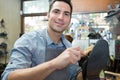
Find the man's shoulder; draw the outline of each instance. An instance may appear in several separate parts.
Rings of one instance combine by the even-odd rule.
[[[36,38],[40,38],[45,36],[46,29],[43,29],[39,30],[35,30],[24,34],[22,37],[31,38],[31,39],[34,38],[32,39]]]

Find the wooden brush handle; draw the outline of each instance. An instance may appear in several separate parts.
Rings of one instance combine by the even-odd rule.
[[[111,75],[120,77],[120,73],[116,73],[108,71],[104,71],[105,74],[110,74]]]

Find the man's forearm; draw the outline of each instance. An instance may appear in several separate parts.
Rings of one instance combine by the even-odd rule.
[[[78,80],[83,80],[82,73],[81,71],[79,74],[78,72],[77,79]]]
[[[55,68],[53,63],[50,61],[48,62],[46,62],[37,66],[32,68],[20,69],[14,71],[9,74],[8,79],[9,80],[43,80],[51,73],[55,70],[57,69]]]

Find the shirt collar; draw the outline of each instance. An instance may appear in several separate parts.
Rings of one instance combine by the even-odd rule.
[[[46,33],[46,35],[47,45],[53,44],[55,42],[53,42],[48,34],[47,29],[45,33]],[[61,38],[62,43],[64,40],[64,35],[62,33]]]
[[[45,31],[45,33],[44,36],[46,36],[46,40],[47,40],[47,46],[48,46],[54,43],[51,39],[50,36],[48,35],[48,32],[47,32],[47,27]],[[63,34],[61,35],[61,39],[63,43],[66,47],[70,47],[71,45],[70,43],[68,43],[68,41],[66,41],[66,40]],[[66,42],[67,42],[67,43]],[[68,45],[69,44],[69,45]]]
[[[46,29],[45,33],[46,35],[47,45],[49,45],[53,43],[53,42],[48,34],[47,29]]]

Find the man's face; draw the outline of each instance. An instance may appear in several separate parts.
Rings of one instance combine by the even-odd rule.
[[[48,25],[50,28],[52,30],[56,32],[61,33],[66,29],[68,28],[70,22],[71,16],[70,10],[71,12],[70,7],[67,3],[66,3],[59,1],[58,1],[54,3],[49,13],[48,14]]]

